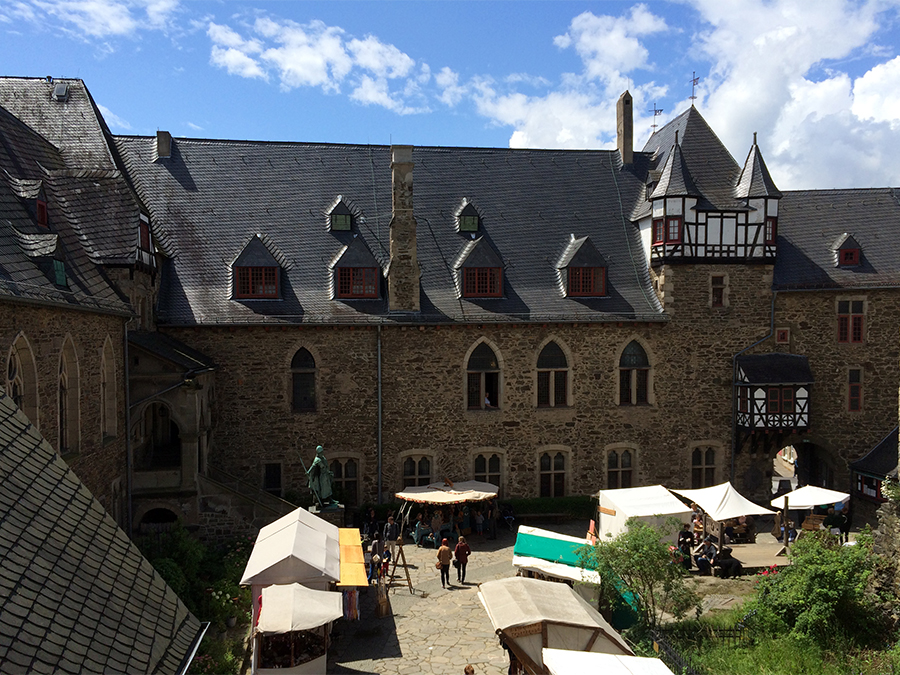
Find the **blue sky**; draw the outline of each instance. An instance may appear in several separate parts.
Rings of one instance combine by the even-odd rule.
[[[676,2],[465,1],[461,2],[265,2],[153,0],[6,0],[0,7],[0,75],[82,77],[115,133],[147,135],[164,128],[176,136],[322,142],[458,146],[608,148],[615,144],[615,100],[627,87],[635,98],[635,146],[639,149],[651,131],[653,106],[664,111],[655,121],[663,123],[690,105],[692,72],[700,77],[695,103],[740,164],[744,160],[755,130],[772,175],[782,189],[900,186],[900,0],[768,0],[683,0]]]

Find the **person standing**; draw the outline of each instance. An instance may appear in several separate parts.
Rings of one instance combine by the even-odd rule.
[[[683,556],[682,563],[686,570],[692,569],[692,551],[694,544],[694,536],[689,523],[683,523],[683,529],[678,533],[677,546]]]
[[[497,521],[499,517],[499,508],[496,499],[489,502],[489,514],[488,518],[489,532],[489,539],[494,540],[497,538]]]
[[[461,583],[465,582],[466,571],[466,567],[468,559],[471,554],[471,550],[464,536],[460,536],[455,547],[454,552],[455,557],[458,563],[457,570],[458,581]]]
[[[385,545],[390,552],[391,559],[394,560],[396,556],[397,541],[400,535],[400,527],[395,521],[393,515],[389,515],[387,522],[384,528],[384,537]]]
[[[383,543],[380,538],[380,534],[376,530],[374,534],[374,538],[370,548],[371,554],[369,578],[369,582],[377,581],[378,573],[384,553]]]
[[[450,582],[449,571],[453,554],[448,544],[448,539],[444,538],[440,547],[437,552],[437,559],[440,571],[442,587],[445,588]]]

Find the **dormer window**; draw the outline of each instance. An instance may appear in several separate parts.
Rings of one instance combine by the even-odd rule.
[[[570,267],[568,270],[568,296],[602,296],[606,295],[606,269],[603,267],[588,267],[584,268]]]
[[[278,267],[236,267],[236,298],[279,298]]]
[[[500,297],[502,294],[502,268],[464,268],[463,297]]]
[[[37,224],[42,227],[47,228],[49,227],[48,213],[47,202],[41,199],[36,199],[36,216]]]
[[[151,248],[151,236],[149,222],[144,218],[146,217],[142,215],[139,222],[139,246],[142,251],[150,252]]]
[[[467,203],[458,214],[458,227],[460,232],[477,232],[479,229],[479,224],[480,218],[477,210],[472,203]]]
[[[53,262],[54,282],[57,286],[66,287],[68,286],[67,278],[64,261],[56,259],[54,259]]]
[[[856,248],[848,248],[839,250],[839,266],[854,266],[859,264],[860,258],[860,249]]]
[[[350,231],[352,228],[352,212],[342,199],[332,209],[329,215],[330,221],[330,227],[332,231]]]
[[[376,268],[364,268],[342,267],[337,269],[337,298],[378,298],[378,276]]]

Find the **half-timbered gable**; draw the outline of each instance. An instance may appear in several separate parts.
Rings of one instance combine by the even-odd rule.
[[[809,426],[809,405],[810,391],[813,379],[806,356],[780,353],[740,356],[737,360],[736,394],[737,402],[737,425],[751,433],[760,431],[785,433],[806,430]]]

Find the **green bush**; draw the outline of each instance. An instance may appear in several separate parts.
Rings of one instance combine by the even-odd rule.
[[[186,597],[189,593],[190,589],[190,585],[181,566],[176,562],[170,558],[158,558],[151,563],[156,570],[174,592],[181,598]]]
[[[243,645],[240,641],[232,640],[217,640],[208,630],[188,671],[189,675],[239,675],[244,658],[244,650]]]

